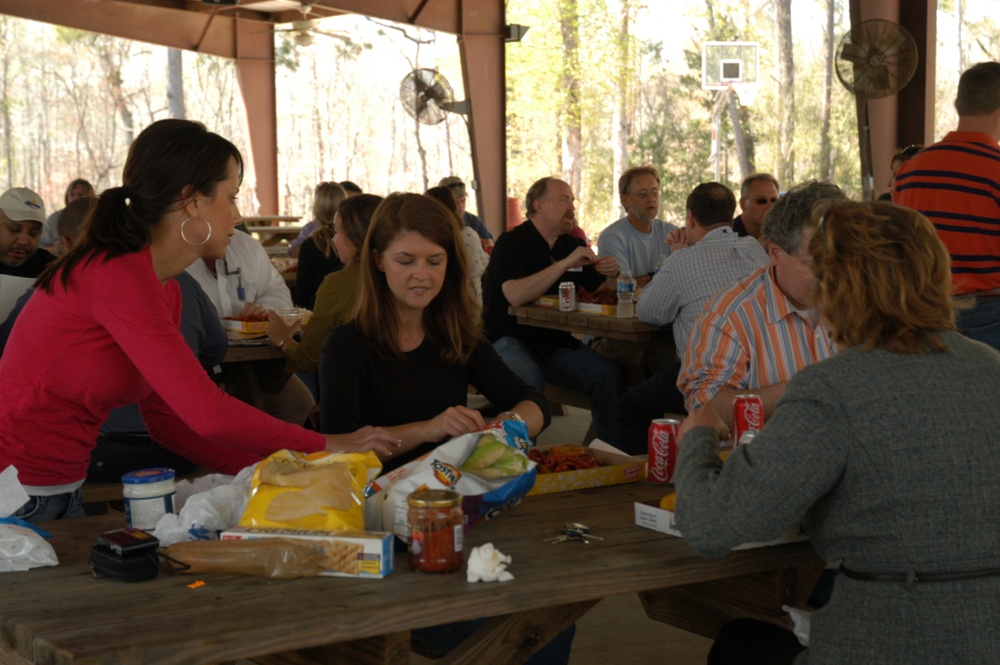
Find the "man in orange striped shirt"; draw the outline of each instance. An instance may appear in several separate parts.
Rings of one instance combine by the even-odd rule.
[[[960,76],[955,104],[959,117],[957,130],[947,134],[943,140],[920,151],[901,165],[895,177],[893,199],[897,204],[917,210],[930,219],[951,256],[954,290],[956,295],[966,295],[975,297],[975,307],[956,311],[958,330],[967,336],[1000,349],[1000,143],[1000,62],[984,62],[973,66]]]
[[[808,245],[816,229],[810,217],[813,206],[821,200],[847,200],[842,191],[835,185],[812,181],[793,188],[770,209],[764,219],[761,237],[767,248],[770,264],[734,286],[719,293],[710,300],[693,326],[678,381],[688,411],[710,403],[730,427],[732,399],[738,394],[751,391],[761,396],[766,418],[772,414],[788,380],[801,368],[829,357],[836,353],[828,334],[811,302],[814,279]]]

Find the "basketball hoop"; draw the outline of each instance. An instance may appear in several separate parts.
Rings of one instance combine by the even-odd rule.
[[[758,90],[758,86],[756,82],[733,82],[729,84],[728,88],[736,93],[741,105],[749,107],[754,103]]]

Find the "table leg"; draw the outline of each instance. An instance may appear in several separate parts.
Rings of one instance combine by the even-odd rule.
[[[754,574],[643,592],[639,596],[648,617],[706,637],[714,639],[722,625],[736,618],[757,618],[791,629],[790,617],[780,608],[784,605],[803,608],[825,565],[818,560],[814,565],[806,565],[760,574]]]

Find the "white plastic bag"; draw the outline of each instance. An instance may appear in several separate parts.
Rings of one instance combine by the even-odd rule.
[[[182,481],[177,484],[177,495],[175,499],[175,513],[169,513],[160,518],[153,533],[164,547],[183,541],[217,539],[220,532],[236,525],[245,509],[249,496],[251,479],[255,465],[244,468],[235,477],[219,474],[213,474],[197,478],[192,482]]]
[[[0,539],[0,572],[26,571],[31,568],[58,565],[58,560],[53,548],[43,537],[43,533],[33,527],[10,516],[26,503],[30,498],[19,481],[16,468],[9,466],[0,473],[0,519]]]

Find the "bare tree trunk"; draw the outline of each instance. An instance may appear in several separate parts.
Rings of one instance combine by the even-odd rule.
[[[753,167],[749,159],[746,147],[745,138],[735,93],[731,90],[725,91],[727,99],[727,105],[734,135],[734,141],[740,166],[741,176],[740,180],[744,179],[753,173]]]
[[[620,12],[621,20],[619,36],[618,65],[616,74],[617,96],[611,122],[611,144],[613,159],[613,175],[616,180],[629,167],[628,144],[629,106],[628,96],[632,72],[630,64],[630,0],[620,0]],[[619,216],[619,197],[612,196],[609,203],[608,217],[613,220]]]
[[[831,151],[832,143],[830,133],[832,90],[834,59],[834,34],[835,12],[835,0],[826,0],[827,8],[827,23],[824,40],[824,44],[826,57],[824,79],[824,93],[821,111],[820,160],[819,170],[820,179],[829,182],[833,181]]]
[[[778,141],[779,160],[778,177],[783,186],[790,186],[794,181],[794,150],[793,143],[795,124],[795,103],[793,47],[791,27],[791,0],[774,0],[777,35],[777,45],[779,68],[779,101],[780,127]]]
[[[2,84],[3,96],[0,105],[2,109],[6,169],[7,183],[7,189],[13,187],[14,176],[13,171],[13,163],[11,119],[10,107],[12,98],[9,93],[10,82],[11,53],[5,48],[2,55]],[[2,28],[1,36],[5,45],[8,41],[9,27],[9,19],[3,17],[0,21]]]
[[[956,10],[957,44],[959,56],[959,71],[964,72],[968,67],[968,57],[963,43],[964,15],[964,0],[955,0]]]
[[[580,188],[582,180],[581,158],[582,150],[582,118],[580,92],[581,88],[579,56],[579,18],[577,0],[560,0],[559,8],[562,38],[564,47],[562,81],[566,100],[563,106],[562,170],[574,192],[580,197]]]
[[[95,40],[95,47],[105,70],[106,81],[113,100],[115,110],[120,117],[125,134],[125,144],[130,146],[133,141],[135,132],[133,115],[123,88],[122,65],[123,58],[116,58],[113,52],[115,45],[113,37],[98,36]]]
[[[167,93],[170,117],[182,119],[186,118],[183,77],[183,52],[179,49],[170,48],[167,52],[168,58],[168,88]]]

